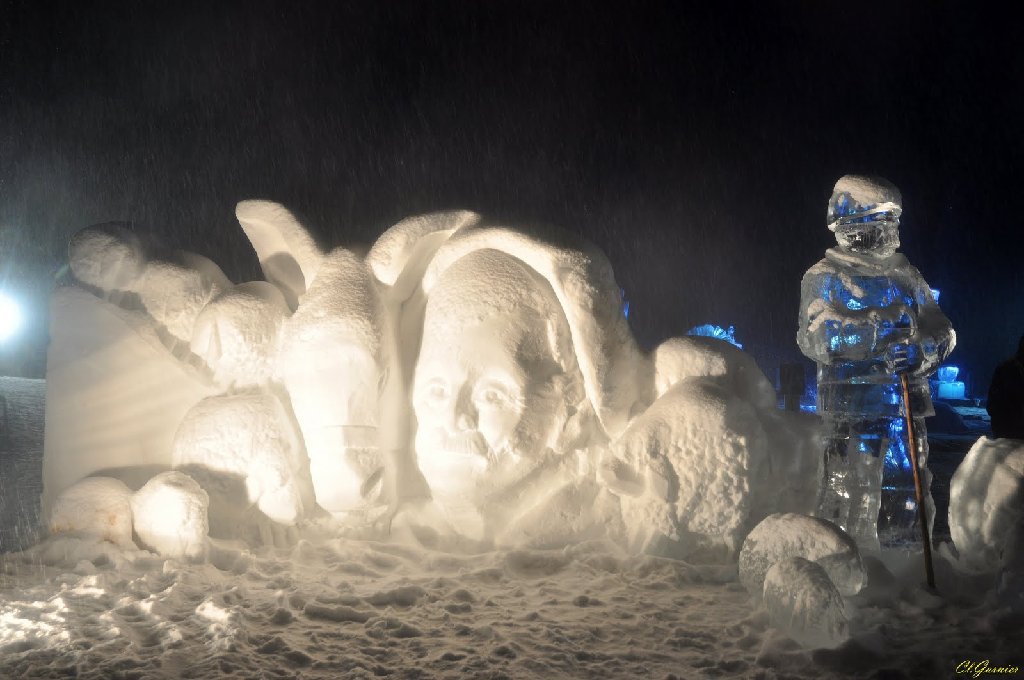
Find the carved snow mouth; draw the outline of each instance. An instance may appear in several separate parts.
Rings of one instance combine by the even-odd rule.
[[[471,457],[481,457],[486,460],[492,457],[487,443],[479,432],[475,431],[465,433],[451,434],[442,431],[436,435],[433,444],[435,450],[451,455]]]

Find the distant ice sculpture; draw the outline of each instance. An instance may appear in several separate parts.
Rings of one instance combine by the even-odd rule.
[[[344,248],[323,251],[290,210],[269,201],[242,201],[235,211],[268,280],[234,284],[208,259],[185,253],[159,260],[150,256],[143,238],[119,224],[91,227],[73,238],[69,255],[76,281],[54,295],[44,471],[44,510],[51,511],[64,490],[92,474],[122,480],[132,491],[155,479],[135,501],[147,517],[138,536],[144,545],[167,555],[199,556],[206,535],[277,543],[305,521],[331,521],[346,530],[408,532],[419,539],[493,545],[551,547],[589,539],[612,539],[635,551],[696,558],[734,555],[748,530],[772,512],[810,513],[821,477],[817,421],[813,416],[776,410],[774,389],[747,354],[719,338],[691,337],[668,339],[649,354],[639,350],[624,314],[622,292],[603,253],[568,232],[488,224],[473,212],[453,211],[408,218],[384,232],[364,258]],[[151,506],[163,497],[173,498],[174,514],[163,529]]]
[[[719,339],[724,340],[737,347],[742,349],[742,344],[737,341],[735,337],[735,327],[731,325],[727,328],[713,324],[703,324],[687,330],[687,335],[696,336],[713,337]]]
[[[839,244],[808,270],[802,279],[798,343],[804,354],[818,363],[818,410],[826,427],[825,472],[819,515],[840,525],[855,538],[863,550],[879,548],[879,528],[886,543],[914,540],[912,526],[917,516],[904,421],[900,374],[907,374],[918,459],[922,473],[929,523],[934,513],[928,489],[926,417],[933,414],[927,379],[955,346],[955,333],[919,272],[898,251],[901,195],[894,185],[880,178],[845,176],[836,183],[827,212],[828,226]]]

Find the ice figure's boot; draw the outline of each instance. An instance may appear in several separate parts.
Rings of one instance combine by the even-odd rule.
[[[824,475],[817,515],[838,525],[853,537],[861,551],[877,553],[880,549],[877,528],[881,496],[883,459],[878,453],[885,448],[886,440],[878,436],[870,422],[852,423],[836,419],[828,423],[824,467]]]
[[[908,440],[905,430],[905,419],[894,419],[889,423],[890,442],[886,453],[882,489],[882,501],[878,524],[879,537],[882,546],[893,548],[910,548],[919,547],[922,540],[911,459],[908,455]],[[932,476],[927,466],[928,450],[927,435],[924,418],[914,418],[914,436],[929,534],[933,526],[935,511],[930,492]]]

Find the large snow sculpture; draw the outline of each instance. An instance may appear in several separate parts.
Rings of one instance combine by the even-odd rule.
[[[839,248],[829,249],[823,259],[807,271],[802,280],[798,343],[804,354],[818,362],[818,411],[824,418],[826,430],[826,476],[818,515],[837,523],[855,537],[861,548],[878,550],[880,525],[885,542],[915,540],[912,526],[916,517],[911,460],[907,452],[900,374],[907,374],[918,460],[922,473],[929,519],[934,513],[928,490],[931,476],[927,471],[927,440],[924,418],[933,414],[927,378],[954,348],[955,334],[920,273],[899,252],[900,191],[886,180],[846,175],[836,183],[828,208],[828,228],[835,233]]]
[[[113,474],[134,488],[174,466],[202,487],[160,476],[138,500],[170,494],[177,508],[166,553],[197,555],[206,532],[180,527],[208,501],[209,534],[268,539],[267,522],[279,529],[318,515],[371,531],[408,524],[417,537],[444,535],[506,545],[553,546],[590,538],[612,538],[635,550],[682,556],[734,554],[747,530],[772,511],[811,512],[821,474],[814,418],[777,411],[772,387],[747,354],[724,342],[706,338],[672,338],[648,356],[639,350],[625,319],[619,287],[602,252],[562,231],[489,226],[472,212],[456,211],[409,218],[385,232],[364,259],[342,248],[323,252],[290,211],[268,201],[245,201],[236,210],[269,281],[232,285],[209,260],[183,253],[172,260],[149,260],[134,233],[110,226],[86,229],[72,242],[72,269],[79,283],[55,294],[50,376],[57,391],[48,403],[45,494],[51,499],[88,474]],[[147,417],[117,423],[107,411],[112,404],[120,414],[138,412]],[[101,437],[89,432],[88,423],[102,423]]]

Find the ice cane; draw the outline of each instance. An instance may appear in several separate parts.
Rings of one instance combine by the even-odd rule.
[[[923,493],[919,469],[918,457],[913,426],[913,422],[909,397],[908,381],[906,373],[901,373],[900,376],[909,449],[912,462],[915,495],[924,546],[925,567],[928,586],[934,591],[935,583],[931,552],[929,529],[928,530],[926,511],[923,501]]]

